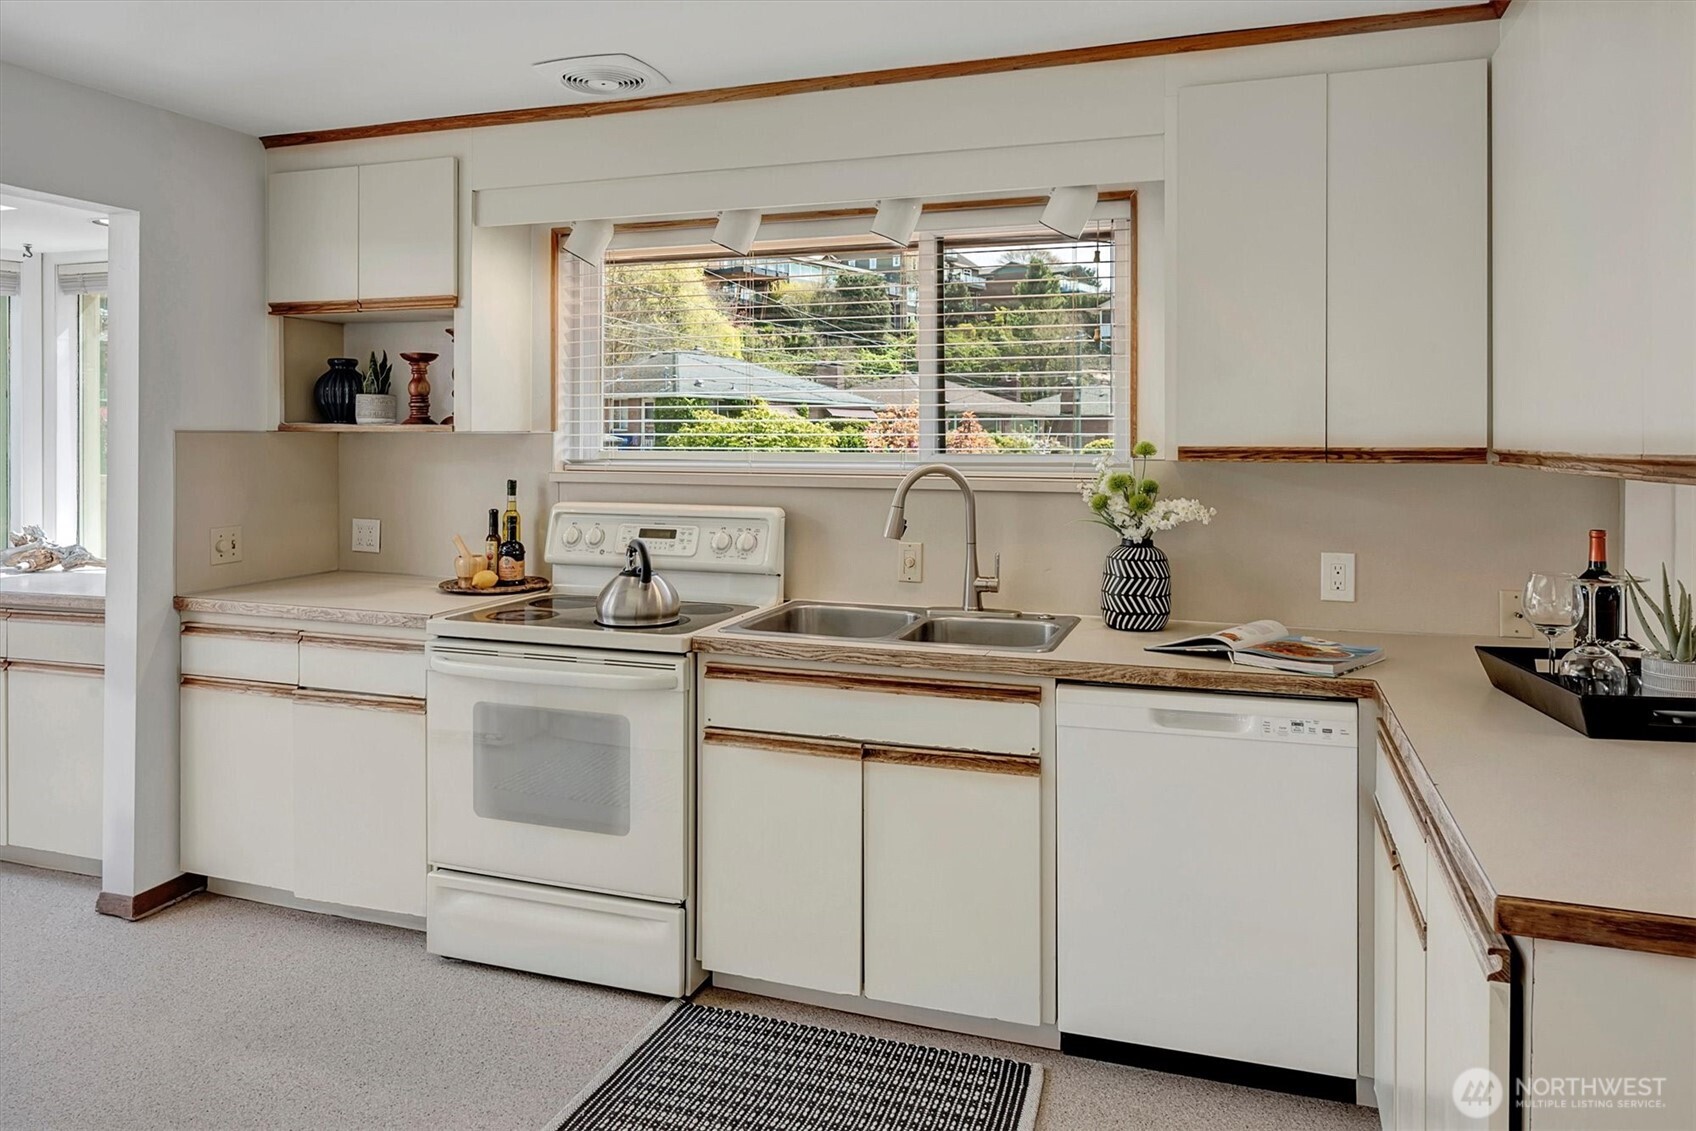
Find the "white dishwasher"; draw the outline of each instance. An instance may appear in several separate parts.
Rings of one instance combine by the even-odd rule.
[[[1353,1102],[1358,1065],[1358,712],[1354,703],[1067,685],[1058,689],[1057,800],[1058,1025],[1066,1052]]]

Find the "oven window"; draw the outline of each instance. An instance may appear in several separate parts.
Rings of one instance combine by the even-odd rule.
[[[627,835],[630,825],[630,721],[622,716],[479,701],[473,714],[473,807],[478,817],[617,836]]]

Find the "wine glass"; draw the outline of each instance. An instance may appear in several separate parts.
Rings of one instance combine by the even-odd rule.
[[[1605,586],[1617,587],[1617,583],[1592,579],[1580,579],[1574,587],[1583,594],[1586,610],[1584,639],[1562,657],[1555,670],[1559,678],[1584,695],[1624,695],[1630,690],[1630,674],[1620,657],[1599,642],[1595,634],[1596,615],[1595,610],[1599,592]]]
[[[1554,675],[1556,662],[1555,638],[1562,632],[1570,629],[1577,623],[1581,610],[1578,580],[1574,575],[1565,573],[1531,573],[1523,593],[1523,611],[1526,618],[1540,634],[1546,637],[1549,651],[1549,672]]]

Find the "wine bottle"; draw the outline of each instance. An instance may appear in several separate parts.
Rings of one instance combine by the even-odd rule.
[[[1592,602],[1588,602],[1577,629],[1579,641],[1593,637],[1599,642],[1607,643],[1620,637],[1622,590],[1616,585],[1593,587],[1593,611],[1589,606]],[[1589,533],[1589,554],[1588,567],[1580,576],[1581,580],[1618,581],[1608,570],[1607,553],[1607,531],[1593,528]]]
[[[499,529],[499,510],[491,507],[488,513],[488,527],[485,546],[485,555],[488,563],[486,568],[492,571],[497,570],[500,554],[501,539]]]
[[[500,544],[497,574],[499,580],[504,582],[521,581],[525,576],[525,553],[523,545],[519,540],[519,521],[517,515],[508,515],[507,521],[506,539]]]
[[[514,524],[512,528],[515,532],[511,536],[513,541],[521,540],[521,520],[517,502],[517,483],[515,479],[508,479],[507,484],[507,494],[502,529],[506,529],[508,524]]]

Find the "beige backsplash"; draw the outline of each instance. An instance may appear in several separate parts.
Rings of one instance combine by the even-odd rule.
[[[1212,526],[1177,529],[1159,540],[1174,561],[1174,615],[1187,619],[1232,620],[1269,616],[1307,627],[1494,635],[1497,627],[1497,590],[1519,587],[1529,570],[1582,567],[1588,528],[1620,528],[1620,487],[1618,481],[1497,467],[1160,464],[1156,469],[1167,494],[1196,495],[1220,511]],[[506,477],[518,477],[531,548],[548,501],[551,436],[397,435],[341,437],[339,527],[357,516],[383,521],[381,554],[352,554],[340,536],[339,568],[446,575],[451,563],[450,535],[481,536],[488,506],[499,504]],[[683,477],[665,486],[567,482],[563,488],[574,499],[777,505],[789,512],[788,592],[802,598],[952,604],[960,593],[961,506],[952,490],[922,490],[909,503],[909,537],[925,543],[925,581],[917,586],[896,582],[896,546],[881,537],[890,490],[699,485]],[[979,553],[1002,555],[1002,590],[989,604],[1057,612],[1094,613],[1102,558],[1114,543],[1109,532],[1087,522],[1074,495],[987,490],[979,494]],[[1323,551],[1353,552],[1357,559],[1357,602],[1319,602],[1318,556]]]

